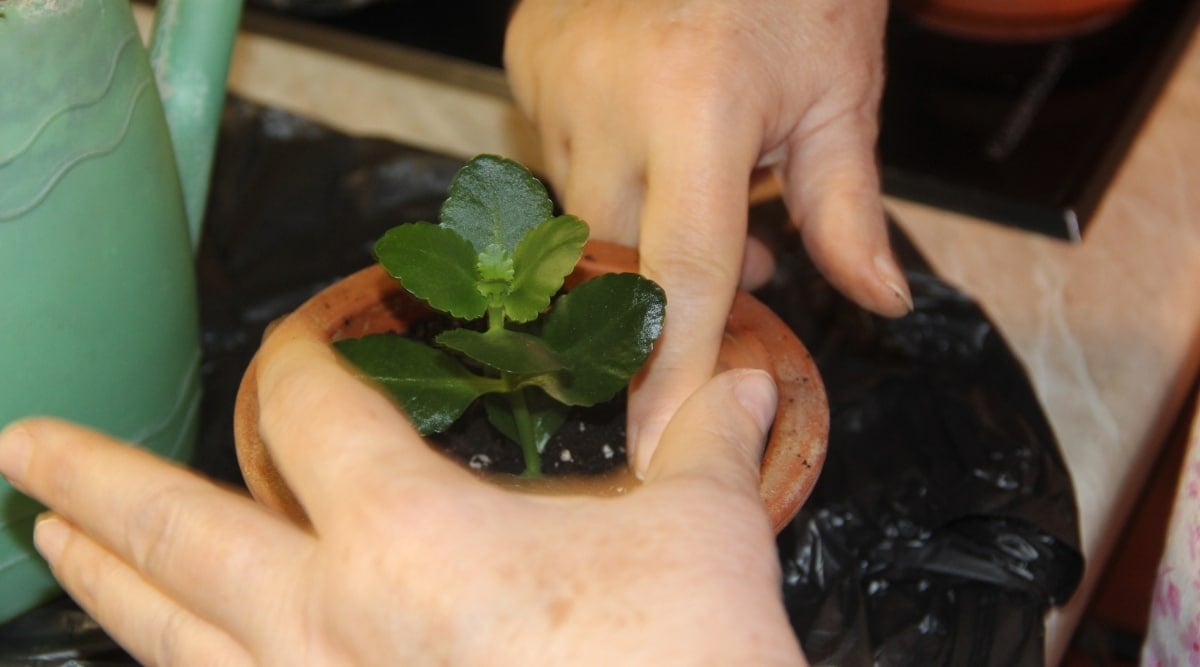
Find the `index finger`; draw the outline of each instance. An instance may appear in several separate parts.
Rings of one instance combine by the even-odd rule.
[[[749,180],[758,147],[757,141],[731,143],[717,138],[714,130],[707,135],[692,134],[693,143],[685,148],[666,146],[650,151],[645,202],[642,214],[639,243],[641,271],[664,288],[668,299],[664,331],[650,360],[634,384],[629,409],[631,458],[637,471],[645,470],[666,424],[685,399],[713,375],[725,326],[740,277],[745,250],[749,197]]]

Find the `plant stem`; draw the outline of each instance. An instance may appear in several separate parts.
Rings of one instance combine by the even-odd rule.
[[[525,477],[538,478],[542,477],[539,452],[537,446],[533,423],[525,396],[525,388],[509,393],[509,397],[517,430],[525,461],[525,470],[521,476]]]
[[[506,392],[517,431],[518,441],[522,449],[525,466],[522,476],[529,478],[541,478],[542,474],[535,430],[524,389],[513,389]],[[494,304],[489,306],[487,314],[489,332],[505,328],[506,319],[503,306]],[[514,376],[501,370],[500,378],[507,386],[515,386]]]
[[[493,305],[489,306],[487,314],[488,318],[488,330],[491,331],[505,328],[505,318],[503,306],[497,306]]]

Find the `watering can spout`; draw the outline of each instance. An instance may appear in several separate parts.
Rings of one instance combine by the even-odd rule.
[[[155,74],[171,136],[182,186],[193,250],[197,246],[206,201],[217,131],[219,126],[233,44],[241,14],[242,0],[158,0],[150,51],[151,64]]]

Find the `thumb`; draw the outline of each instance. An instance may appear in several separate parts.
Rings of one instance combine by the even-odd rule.
[[[775,414],[777,403],[777,389],[770,375],[760,369],[734,369],[720,374],[708,381],[687,399],[669,423],[647,469],[646,482],[686,476],[700,476],[730,484],[751,494],[758,495],[759,469],[767,434]]]

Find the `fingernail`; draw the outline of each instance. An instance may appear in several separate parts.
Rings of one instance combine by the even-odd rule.
[[[628,454],[633,463],[632,471],[639,480],[643,480],[654,451],[666,427],[666,422],[648,421],[643,423],[633,431],[629,440],[633,448]]]
[[[69,534],[70,529],[59,516],[51,512],[43,512],[36,520],[34,530],[34,543],[38,551],[46,561],[52,564],[56,562],[61,554]]]
[[[742,407],[752,415],[762,433],[767,433],[771,426],[775,415],[777,400],[777,390],[774,382],[770,375],[764,371],[755,369],[746,369],[738,378],[733,390],[735,397]]]
[[[0,474],[9,481],[12,485],[17,486],[23,481],[32,451],[33,441],[31,434],[23,426],[13,426],[0,433]]]
[[[914,304],[902,272],[891,254],[885,252],[876,256],[874,260],[877,275],[881,281],[910,312],[914,310]]]

